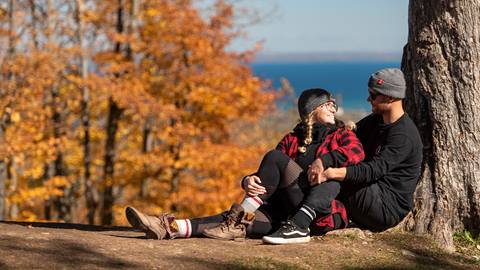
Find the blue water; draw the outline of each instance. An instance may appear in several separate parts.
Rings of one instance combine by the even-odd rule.
[[[252,67],[254,74],[264,79],[271,80],[274,87],[278,89],[281,85],[279,80],[283,77],[288,79],[297,96],[305,89],[318,87],[326,89],[336,96],[341,106],[348,110],[369,110],[370,106],[366,100],[368,95],[367,84],[369,76],[374,72],[380,69],[388,67],[400,67],[400,62],[315,62],[311,63],[253,63]]]

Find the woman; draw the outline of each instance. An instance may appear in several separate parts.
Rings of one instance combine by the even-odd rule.
[[[228,212],[208,217],[189,219],[175,219],[171,214],[162,214],[158,217],[145,215],[133,207],[127,207],[126,212],[127,219],[132,226],[147,233],[147,238],[162,239],[172,239],[178,237],[206,236],[212,238],[228,240],[259,236],[263,236],[264,242],[276,244],[308,242],[310,238],[310,226],[315,227],[317,223],[312,221],[331,214],[333,201],[340,191],[340,184],[334,180],[321,183],[319,175],[328,167],[342,167],[358,163],[364,158],[363,148],[360,142],[352,131],[336,124],[335,115],[337,107],[331,94],[322,88],[304,90],[299,98],[298,106],[301,122],[279,142],[275,150],[269,151],[264,157],[256,173],[245,177],[240,184],[247,194],[241,204],[234,204]]]

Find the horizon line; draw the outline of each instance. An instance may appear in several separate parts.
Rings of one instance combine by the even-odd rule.
[[[402,58],[402,53],[398,52],[389,52],[367,51],[333,52],[329,52],[325,51],[321,52],[271,52],[259,52],[254,56],[253,63],[280,63],[284,62],[288,63],[295,62],[303,63],[314,62],[344,62],[348,61],[361,62],[373,62],[377,61],[394,62],[400,62]]]

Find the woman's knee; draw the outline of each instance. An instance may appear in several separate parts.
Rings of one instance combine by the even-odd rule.
[[[274,150],[271,150],[266,153],[264,158],[267,159],[277,160],[287,158],[289,157],[282,152],[282,151],[276,149],[272,149]]]
[[[287,165],[290,158],[285,154],[279,150],[274,149],[267,152],[264,156],[262,163],[267,163],[276,164],[279,168],[283,168]]]

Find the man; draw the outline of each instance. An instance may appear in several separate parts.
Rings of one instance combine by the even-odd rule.
[[[359,226],[374,231],[381,231],[396,225],[406,216],[413,206],[413,194],[421,172],[422,154],[423,147],[419,133],[414,123],[404,111],[402,101],[405,97],[406,84],[401,70],[393,68],[379,70],[370,76],[368,86],[369,95],[368,100],[372,107],[372,114],[366,117],[357,123],[357,135],[363,145],[366,157],[362,163],[344,168],[329,168],[323,171],[321,164],[311,169],[311,182],[322,183],[328,179],[341,182],[341,192],[337,198],[345,204],[349,218]]]

